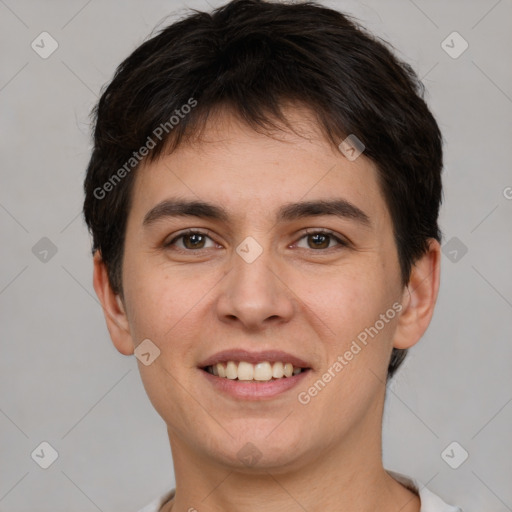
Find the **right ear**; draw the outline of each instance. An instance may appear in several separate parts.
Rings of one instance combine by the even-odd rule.
[[[130,331],[129,324],[123,303],[119,294],[114,293],[109,280],[106,266],[99,251],[96,251],[94,255],[93,286],[101,303],[112,342],[119,352],[125,355],[132,355],[134,352],[134,346]]]

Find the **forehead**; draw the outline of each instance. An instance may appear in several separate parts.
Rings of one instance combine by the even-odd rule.
[[[285,203],[300,201],[345,199],[356,205],[378,224],[389,220],[388,212],[379,186],[376,165],[363,154],[354,161],[350,161],[324,137],[312,112],[305,108],[290,108],[285,110],[285,115],[295,133],[281,125],[270,131],[259,132],[245,123],[234,113],[227,110],[218,111],[210,116],[204,127],[197,136],[181,144],[176,150],[140,167],[137,171],[134,186],[132,208],[138,216],[144,216],[156,204],[173,196],[219,204],[238,219],[258,212],[259,216],[275,216]]]

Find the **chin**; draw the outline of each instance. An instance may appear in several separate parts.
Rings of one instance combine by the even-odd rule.
[[[252,430],[246,428],[243,433],[229,440],[227,445],[220,446],[210,455],[221,464],[226,466],[230,469],[238,472],[254,474],[270,472],[284,472],[299,468],[302,465],[306,464],[307,455],[310,450],[302,443],[300,434],[291,435],[289,430],[283,429],[283,435],[270,434],[273,429]],[[275,422],[273,428],[277,427]],[[225,438],[221,441],[226,442]]]

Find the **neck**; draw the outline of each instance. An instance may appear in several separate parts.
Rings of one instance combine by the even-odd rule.
[[[220,463],[218,458],[213,458],[199,453],[169,430],[176,478],[176,496],[162,511],[182,512],[207,510],[213,512],[273,512],[284,510],[329,510],[342,512],[357,510],[361,512],[382,511],[420,512],[420,502],[418,497],[393,479],[382,466],[381,451],[381,413],[375,422],[368,416],[342,440],[335,439],[300,455],[297,459],[276,466],[242,468]]]

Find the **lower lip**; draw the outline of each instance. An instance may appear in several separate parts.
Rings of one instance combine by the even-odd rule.
[[[272,398],[289,390],[298,385],[309,374],[310,369],[303,371],[299,374],[270,381],[242,381],[219,377],[201,369],[199,370],[214,388],[221,392],[236,398],[247,400],[259,400],[268,398]]]

